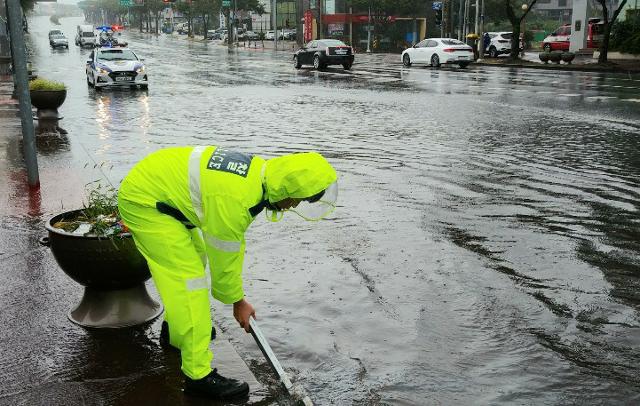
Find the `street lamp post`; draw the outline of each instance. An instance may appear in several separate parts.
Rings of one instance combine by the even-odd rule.
[[[521,28],[523,41],[523,45],[521,53],[521,58],[524,58],[526,44],[525,39],[526,24],[525,19],[525,14],[524,16],[523,14],[522,22],[522,26]],[[526,13],[528,9],[528,5],[525,3],[526,4],[522,4],[521,8],[523,12],[523,13],[527,14]],[[519,37],[517,40],[519,41]]]
[[[367,34],[368,32],[367,41],[367,48],[366,52],[369,53],[371,53],[371,47],[370,49],[371,39],[371,6],[369,3],[368,14],[368,19]]]

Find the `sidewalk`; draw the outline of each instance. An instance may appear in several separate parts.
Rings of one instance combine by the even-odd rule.
[[[67,318],[67,312],[79,302],[84,289],[62,272],[49,249],[39,244],[39,239],[47,234],[43,225],[53,214],[81,207],[83,187],[78,174],[88,169],[73,167],[69,145],[74,142],[73,136],[37,136],[36,141],[41,189],[29,190],[23,158],[21,126],[16,100],[11,99],[13,85],[11,76],[0,76],[0,211],[3,220],[0,226],[0,311],[0,346],[2,350],[0,360],[0,403],[37,405],[50,404],[68,405],[105,404],[132,405],[220,405],[224,402],[212,402],[183,395],[179,352],[162,350],[158,342],[162,315],[149,324],[132,328],[108,330],[88,330],[71,323]],[[215,365],[222,374],[247,381],[252,389],[248,404],[270,404],[274,395],[258,381],[218,327],[218,338],[213,342]],[[59,207],[62,199],[77,202],[77,207]],[[152,297],[158,301],[157,293],[149,280],[147,287]]]

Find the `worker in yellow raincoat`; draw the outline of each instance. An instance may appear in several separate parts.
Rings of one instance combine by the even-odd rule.
[[[165,308],[162,337],[181,352],[182,370],[185,375],[185,392],[218,399],[228,399],[247,395],[249,391],[247,383],[221,376],[211,365],[213,355],[209,348],[212,332],[209,296],[209,289],[214,298],[226,304],[233,304],[234,317],[246,331],[250,331],[249,318],[255,315],[254,307],[246,300],[241,276],[245,246],[244,233],[259,213],[265,210],[270,221],[278,221],[286,211],[292,211],[310,221],[322,219],[335,208],[338,192],[336,171],[320,154],[312,152],[292,154],[266,160],[262,158],[220,148],[199,146],[162,149],[151,154],[135,165],[123,181],[119,190],[118,203],[121,217],[132,233],[136,246],[146,259]],[[210,276],[205,270],[208,261]]]

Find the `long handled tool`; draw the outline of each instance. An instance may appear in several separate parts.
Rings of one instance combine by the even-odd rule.
[[[313,403],[304,390],[298,385],[294,386],[276,357],[265,337],[254,318],[250,316],[250,321],[251,333],[260,349],[270,365],[275,372],[285,388],[287,392],[291,396],[296,400],[306,406],[313,406]]]

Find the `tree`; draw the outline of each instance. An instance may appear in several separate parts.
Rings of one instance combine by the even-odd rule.
[[[160,16],[161,12],[168,6],[161,0],[146,0],[145,5],[147,6],[148,12],[150,12],[154,19],[155,24],[154,29],[154,33],[158,35],[158,28]]]
[[[527,4],[526,10],[524,7],[518,7],[514,4],[514,0],[505,0],[506,13],[512,27],[512,33],[510,57],[513,60],[517,60],[519,56],[520,34],[520,29],[522,22],[529,12],[530,12],[538,0],[532,0],[530,4],[524,3],[523,5]],[[521,16],[517,16],[517,10],[519,8],[522,12]]]
[[[599,48],[600,55],[599,53],[598,63],[608,63],[608,51],[611,33],[611,29],[621,11],[627,3],[627,0],[622,0],[617,8],[614,13],[611,19],[609,21],[608,10],[606,0],[596,0],[602,8],[603,22],[603,38]]]
[[[217,15],[221,7],[221,0],[197,0],[194,4],[194,13],[200,15],[202,18],[204,27],[204,39],[207,39],[207,33],[209,25],[211,15]]]

